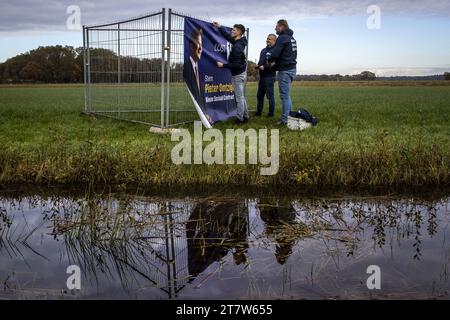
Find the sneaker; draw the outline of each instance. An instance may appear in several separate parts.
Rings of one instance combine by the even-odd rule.
[[[287,122],[283,121],[284,120],[280,120],[275,124],[278,126],[282,126],[287,125]]]
[[[262,115],[262,114],[257,112],[257,113],[254,114],[255,117],[261,117]]]
[[[274,117],[274,114],[269,114],[265,117],[270,118]]]
[[[235,124],[238,124],[239,125],[244,123],[244,121],[237,118],[235,120]]]
[[[249,122],[249,118],[245,117],[244,118],[242,122],[243,123],[248,123]]]

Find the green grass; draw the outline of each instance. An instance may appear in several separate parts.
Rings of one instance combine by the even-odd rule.
[[[84,89],[80,86],[0,87],[0,183],[61,184],[82,183],[136,185],[142,186],[199,185],[306,186],[387,186],[448,185],[450,181],[450,127],[450,86],[440,82],[436,86],[428,83],[382,84],[352,83],[344,84],[322,83],[296,83],[293,92],[294,107],[305,107],[321,120],[318,128],[299,133],[281,129],[280,170],[276,176],[266,177],[259,175],[259,166],[193,166],[174,166],[169,158],[173,144],[168,136],[150,134],[146,126],[99,117],[95,118],[79,116],[84,104]],[[254,119],[244,128],[275,128],[276,119]],[[256,84],[248,84],[248,99],[250,107],[255,108]],[[222,123],[215,126],[220,129],[235,128],[233,123]],[[277,116],[282,105],[277,95]],[[177,92],[175,99],[183,100],[183,93]],[[158,105],[159,96],[150,103]]]

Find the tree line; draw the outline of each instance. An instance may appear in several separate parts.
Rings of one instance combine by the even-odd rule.
[[[83,48],[76,48],[69,46],[48,46],[46,47],[40,47],[23,54],[18,55],[0,64],[0,83],[80,83],[84,82],[84,67]],[[120,61],[120,80],[125,83],[140,82],[161,82],[161,59],[142,59],[126,56],[121,56]],[[99,48],[94,48],[90,50],[91,62],[91,73],[92,81],[97,82],[118,82],[119,78],[118,72],[119,67],[117,54],[111,50]],[[175,70],[183,67],[175,64],[171,67]]]
[[[59,46],[40,47],[23,54],[18,55],[0,64],[0,83],[84,83],[83,48],[76,48],[69,46]],[[100,48],[94,48],[90,50],[91,63],[90,67],[92,81],[98,83],[115,83],[119,81],[123,83],[157,83],[161,81],[162,62],[160,58],[140,58],[125,56],[120,56],[120,80],[118,71],[119,67],[118,56],[114,51]],[[377,79],[376,75],[368,70],[356,75],[298,75],[296,80],[309,81],[372,81]],[[171,82],[182,82],[183,63],[171,63]],[[248,61],[248,81],[255,81],[259,79],[259,73],[254,62]],[[450,72],[446,72],[442,77],[450,81]]]
[[[364,71],[359,74],[353,75],[339,75],[341,74],[329,75],[325,74],[319,75],[299,75],[296,80],[311,81],[373,81],[377,79],[377,76],[372,72],[368,71]]]
[[[18,55],[0,64],[0,82],[5,83],[35,82],[38,83],[74,83],[81,82],[83,75],[82,48],[75,49],[72,47],[52,46],[50,47],[41,47],[23,54]]]

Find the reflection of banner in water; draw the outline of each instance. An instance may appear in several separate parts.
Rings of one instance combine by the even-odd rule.
[[[213,263],[222,259],[232,250],[235,264],[239,265],[247,261],[246,257],[248,246],[247,238],[248,234],[248,225],[249,221],[248,210],[244,203],[209,203],[199,203],[194,209],[186,226],[186,231],[188,255],[188,267],[191,277],[190,281],[192,281]]]
[[[93,212],[108,212],[114,217],[114,221],[120,221],[118,229],[111,230],[115,235],[126,234],[125,241],[114,241],[114,246],[105,245],[109,240],[85,244],[81,241],[69,241],[68,251],[71,260],[88,271],[97,279],[97,272],[106,270],[113,275],[113,269],[109,263],[113,262],[114,271],[118,274],[124,288],[132,288],[135,280],[139,284],[143,278],[147,288],[158,288],[170,298],[177,298],[181,291],[212,264],[224,257],[231,251],[236,264],[245,263],[246,259],[248,228],[248,211],[244,203],[203,203],[195,204],[189,201],[159,201],[151,202],[143,201],[114,200],[100,204],[92,204]],[[101,228],[95,228],[94,232],[100,232],[104,239],[111,240],[110,235]],[[86,236],[87,239],[100,237],[96,234]]]
[[[197,110],[205,127],[209,127],[209,123],[214,123],[220,121],[225,121],[236,115],[236,105],[233,87],[231,81],[231,73],[228,69],[218,68],[216,65],[216,61],[226,62],[229,51],[229,44],[212,25],[211,23],[191,18],[185,18],[184,29],[184,65],[183,76],[190,92]]]

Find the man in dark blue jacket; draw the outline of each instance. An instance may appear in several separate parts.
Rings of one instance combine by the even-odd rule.
[[[279,89],[282,102],[282,116],[277,125],[282,125],[287,123],[288,117],[292,107],[292,101],[290,95],[292,81],[295,79],[297,71],[296,69],[297,63],[297,43],[293,36],[294,32],[290,29],[287,20],[279,20],[275,28],[276,32],[279,36],[273,49],[267,53],[267,61],[272,64],[278,72],[277,78],[279,83]]]
[[[248,43],[247,39],[244,35],[246,30],[244,26],[240,24],[235,24],[230,34],[217,22],[212,23],[220,32],[225,39],[233,45],[233,46],[228,59],[228,63],[217,62],[217,66],[220,68],[225,68],[230,69],[232,76],[232,83],[234,88],[237,107],[237,116],[236,123],[247,123],[249,119],[247,103],[244,92],[246,80],[247,80],[247,61],[245,53],[245,50]]]
[[[262,114],[264,103],[265,96],[267,96],[269,103],[269,110],[268,117],[273,117],[275,109],[275,102],[274,87],[276,75],[276,71],[267,63],[267,55],[272,49],[276,42],[277,38],[275,34],[269,34],[266,40],[267,47],[262,50],[260,54],[260,58],[256,68],[259,69],[259,75],[260,77],[258,85],[257,100],[257,111],[255,116],[260,117]]]

